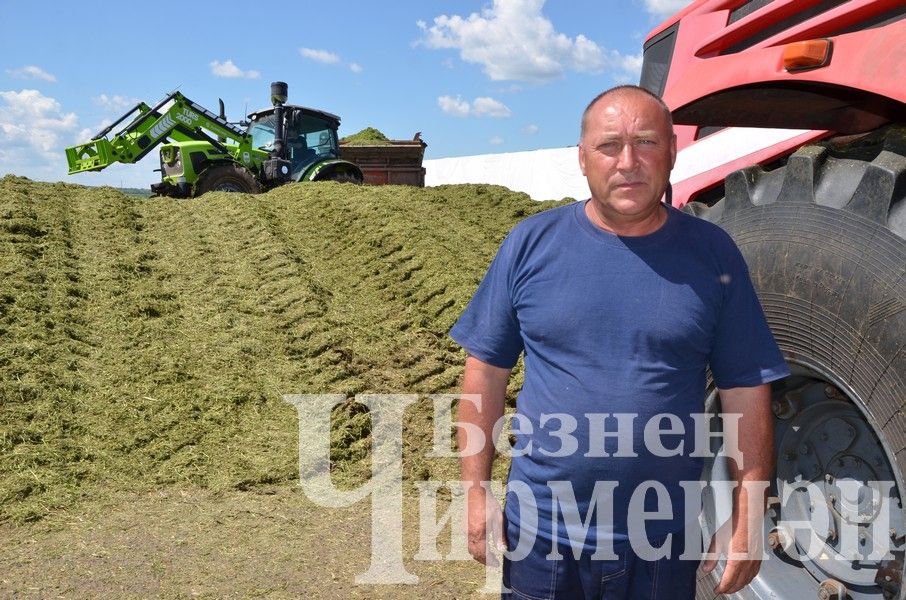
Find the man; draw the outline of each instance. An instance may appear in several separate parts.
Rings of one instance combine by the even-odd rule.
[[[592,194],[589,200],[546,211],[522,221],[507,237],[451,336],[468,351],[459,411],[462,478],[466,489],[469,550],[479,562],[495,562],[487,544],[514,551],[504,562],[504,597],[533,599],[693,597],[697,561],[678,559],[684,542],[683,482],[698,482],[702,459],[692,454],[695,413],[702,413],[708,366],[720,393],[723,413],[740,413],[738,448],[744,459],[730,467],[739,484],[770,479],[773,447],[768,383],[789,373],[768,328],[740,253],[724,231],[661,203],[677,153],[669,110],[656,96],[637,86],[620,86],[595,97],[583,115],[578,159]],[[480,482],[490,480],[495,452],[491,433],[503,413],[506,389],[512,367],[524,351],[525,383],[517,398],[516,441],[509,478],[505,519]],[[733,593],[757,575],[761,548],[748,546],[751,515],[747,490],[736,489],[730,543],[713,540],[710,551],[729,556],[716,593]],[[667,415],[670,444],[649,435]],[[635,547],[663,549],[669,556],[645,561]],[[480,396],[480,403],[466,400],[466,394]],[[702,568],[712,570],[717,560],[708,560]],[[639,534],[639,517],[648,518]]]

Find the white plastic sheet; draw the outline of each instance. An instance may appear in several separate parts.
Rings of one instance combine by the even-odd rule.
[[[462,157],[426,160],[422,163],[426,170],[425,182],[428,187],[446,184],[478,183],[502,185],[512,190],[524,192],[536,200],[558,200],[569,197],[579,200],[589,198],[589,189],[578,165],[577,146],[521,152],[479,155]]]

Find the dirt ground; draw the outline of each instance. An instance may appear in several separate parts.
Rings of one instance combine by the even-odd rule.
[[[368,569],[371,550],[371,518],[367,500],[346,509],[327,509],[312,504],[298,487],[285,486],[250,492],[213,493],[195,488],[172,488],[140,495],[113,496],[101,503],[53,514],[35,524],[0,524],[0,596],[6,598],[303,598],[402,599],[406,598],[477,599],[495,597],[477,592],[485,583],[485,570],[473,561],[414,561],[418,545],[415,498],[406,498],[404,553],[405,568],[420,579],[416,585],[357,585],[354,578]],[[442,539],[438,551],[444,552]]]

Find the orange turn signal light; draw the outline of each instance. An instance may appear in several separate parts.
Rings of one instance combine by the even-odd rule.
[[[832,44],[830,39],[816,39],[787,44],[784,48],[783,55],[783,63],[784,69],[791,72],[812,69],[822,67],[829,63],[831,55]]]

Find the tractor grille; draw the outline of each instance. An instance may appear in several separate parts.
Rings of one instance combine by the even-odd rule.
[[[729,19],[729,24],[731,24],[762,8],[774,0],[751,0],[731,11]]]
[[[832,33],[833,36],[859,31],[876,27],[882,27],[905,18],[906,18],[906,6],[901,6],[853,25],[849,27]]]
[[[723,50],[721,55],[735,54],[751,47],[775,35],[800,24],[845,3],[850,0],[824,0],[805,10],[799,12],[770,26],[765,27],[746,39]],[[739,7],[731,15],[728,22],[732,23],[770,4],[771,0],[753,0]]]

